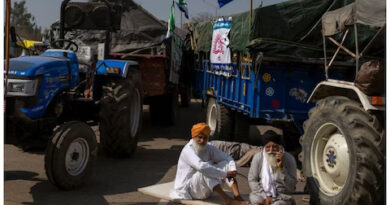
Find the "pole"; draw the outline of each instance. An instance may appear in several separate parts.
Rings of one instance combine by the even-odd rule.
[[[182,19],[183,15],[183,12],[179,12],[181,13],[180,24],[180,28],[183,29],[183,25],[182,21],[183,17]]]
[[[356,68],[354,69],[356,69],[355,73],[355,77],[357,76],[359,69],[359,52],[358,39],[359,41],[358,36],[357,26],[355,22],[354,26],[355,42],[355,64]]]
[[[326,38],[323,34],[322,38],[323,36],[323,49],[324,55],[325,73],[326,80],[328,80],[328,67],[327,58],[326,43]]]
[[[10,48],[10,38],[9,40],[10,34],[10,12],[11,8],[10,3],[11,5],[11,0],[7,0],[6,3],[6,66],[5,82],[4,91],[5,89],[4,94],[5,95],[4,98],[7,94],[8,79],[9,65],[9,60],[10,56],[9,52]]]
[[[250,0],[250,14],[249,27],[251,30],[252,20],[252,14],[253,4],[253,0]]]

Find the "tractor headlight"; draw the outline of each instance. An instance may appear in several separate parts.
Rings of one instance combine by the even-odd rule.
[[[7,92],[7,96],[34,96],[36,92],[38,85],[38,79],[34,80],[14,79],[9,79],[8,81]]]

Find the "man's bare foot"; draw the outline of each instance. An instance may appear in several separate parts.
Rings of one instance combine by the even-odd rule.
[[[240,201],[244,201],[244,200],[239,194],[238,196],[234,196],[234,199]]]
[[[241,201],[234,199],[230,199],[227,204],[230,205],[249,205],[249,202],[245,201]]]

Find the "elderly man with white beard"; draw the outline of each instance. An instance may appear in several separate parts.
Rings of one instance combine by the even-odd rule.
[[[249,185],[251,189],[250,199],[251,205],[291,205],[295,203],[290,194],[294,192],[297,181],[296,172],[296,163],[294,157],[290,154],[284,151],[282,145],[282,136],[270,130],[264,134],[263,139],[264,147],[263,151],[256,154],[252,161],[248,177]]]
[[[215,191],[222,197],[226,204],[237,205],[249,204],[241,198],[235,177],[237,173],[234,160],[227,154],[221,151],[217,148],[207,143],[210,132],[210,129],[208,125],[204,123],[198,123],[193,126],[191,130],[192,139],[186,144],[181,153],[179,158],[175,182],[174,189],[170,192],[170,197],[175,200],[180,199],[196,199],[200,200],[207,199]],[[223,191],[221,187],[225,182],[232,190],[234,197],[233,199]]]

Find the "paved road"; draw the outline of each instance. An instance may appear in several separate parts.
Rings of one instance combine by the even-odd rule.
[[[85,186],[77,190],[71,191],[63,191],[58,189],[48,182],[44,169],[44,155],[43,151],[39,152],[29,153],[23,152],[15,146],[9,145],[5,145],[4,152],[4,168],[5,174],[4,191],[4,195],[5,204],[42,204],[55,205],[70,204],[74,205],[81,204],[92,204],[96,205],[105,204],[158,204],[161,200],[138,193],[137,188],[143,187],[155,184],[168,182],[173,180],[176,172],[176,165],[178,157],[182,148],[188,141],[190,136],[190,129],[193,124],[204,120],[204,114],[199,101],[193,101],[189,108],[180,108],[178,115],[178,122],[176,126],[170,127],[156,127],[151,125],[149,119],[148,110],[146,106],[144,110],[143,131],[142,137],[139,142],[137,151],[133,157],[129,159],[114,159],[105,157],[103,153],[100,153],[92,176],[90,182]],[[246,179],[248,168],[240,168],[238,179],[240,189],[242,193],[249,193],[249,188]],[[301,200],[307,198],[307,195],[295,195],[299,205],[309,204]],[[259,131],[258,127],[254,127],[251,131],[252,136],[258,135]],[[93,127],[97,135],[99,135],[97,126]],[[302,185],[299,185],[299,189],[302,190]]]

